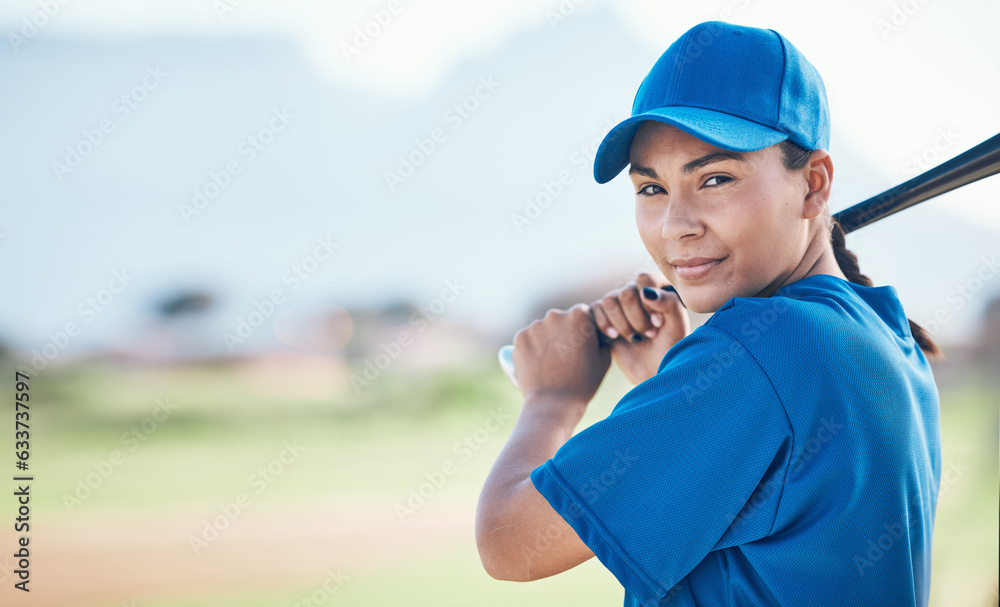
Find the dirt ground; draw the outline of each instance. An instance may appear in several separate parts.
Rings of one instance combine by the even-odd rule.
[[[196,556],[187,538],[203,528],[202,514],[82,516],[52,524],[38,521],[43,530],[32,537],[31,586],[30,598],[14,588],[10,573],[13,560],[0,561],[0,575],[5,577],[0,588],[0,604],[39,607],[75,607],[141,605],[143,601],[281,590],[285,588],[319,588],[330,571],[353,577],[369,571],[416,562],[431,555],[455,550],[475,541],[472,535],[474,504],[455,505],[423,512],[402,524],[388,508],[355,504],[348,507],[245,514]],[[0,546],[14,546],[12,535],[0,535]]]

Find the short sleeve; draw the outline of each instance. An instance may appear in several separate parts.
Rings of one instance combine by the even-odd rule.
[[[783,482],[791,443],[791,427],[770,381],[747,350],[727,332],[706,324],[676,344],[666,355],[657,374],[627,393],[609,416],[576,434],[549,460],[531,473],[532,483],[630,593],[642,605],[654,605],[712,550],[758,539],[770,532],[781,491],[773,488]],[[755,500],[753,516],[745,517],[751,496],[765,495],[763,500]]]

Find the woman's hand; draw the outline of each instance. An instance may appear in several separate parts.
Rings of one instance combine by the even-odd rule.
[[[590,307],[599,330],[613,340],[611,344],[611,355],[630,381],[637,384],[655,375],[659,365],[669,348],[690,333],[690,323],[686,312],[676,292],[662,289],[670,284],[664,278],[647,273],[641,273],[627,286],[610,292],[603,298],[592,303]]]
[[[600,346],[593,316],[588,305],[578,304],[566,311],[550,309],[543,319],[535,321],[515,335],[513,360],[518,384],[526,402],[536,397],[586,406],[598,389],[610,366],[610,350]]]
[[[597,329],[588,305],[579,304],[566,311],[552,309],[515,335],[513,359],[517,381],[525,400],[513,430],[486,480],[480,497],[476,518],[476,542],[484,567],[492,577],[503,580],[526,581],[544,578],[567,570],[593,557],[594,553],[567,522],[535,487],[530,477],[532,471],[552,457],[570,438],[607,372],[611,360],[609,348],[599,344]]]
[[[565,571],[595,556],[574,530],[533,485],[530,476],[532,471],[552,457],[570,438],[610,367],[611,355],[608,347],[600,345],[597,330],[589,306],[580,303],[566,311],[551,309],[541,318],[515,334],[513,358],[517,383],[524,396],[524,403],[513,430],[484,484],[477,510],[476,523],[477,546],[486,571],[497,579],[523,581],[539,579]]]

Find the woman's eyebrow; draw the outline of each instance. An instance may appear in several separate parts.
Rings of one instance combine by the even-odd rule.
[[[629,175],[636,174],[655,179],[659,179],[658,175],[654,169],[633,163],[629,167]]]
[[[734,152],[722,152],[713,152],[689,162],[682,167],[682,171],[687,175],[710,164],[726,160],[736,160],[743,163],[747,162],[745,158],[742,154]]]
[[[710,153],[689,162],[682,167],[682,171],[686,174],[689,174],[712,163],[719,162],[726,160],[734,160],[745,163],[747,162],[742,153],[722,151]],[[654,169],[633,163],[629,167],[629,175],[636,174],[655,179],[659,179],[659,176]]]

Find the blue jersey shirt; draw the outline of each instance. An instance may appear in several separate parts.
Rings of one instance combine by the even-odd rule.
[[[937,389],[928,362],[915,343],[894,287],[862,287],[831,275],[814,275],[783,287],[771,298],[732,298],[705,323],[668,350],[655,375],[627,393],[609,416],[574,435],[553,457],[530,474],[534,486],[568,522],[625,588],[625,605],[724,606],[927,605],[930,583],[932,534],[941,463]]]

